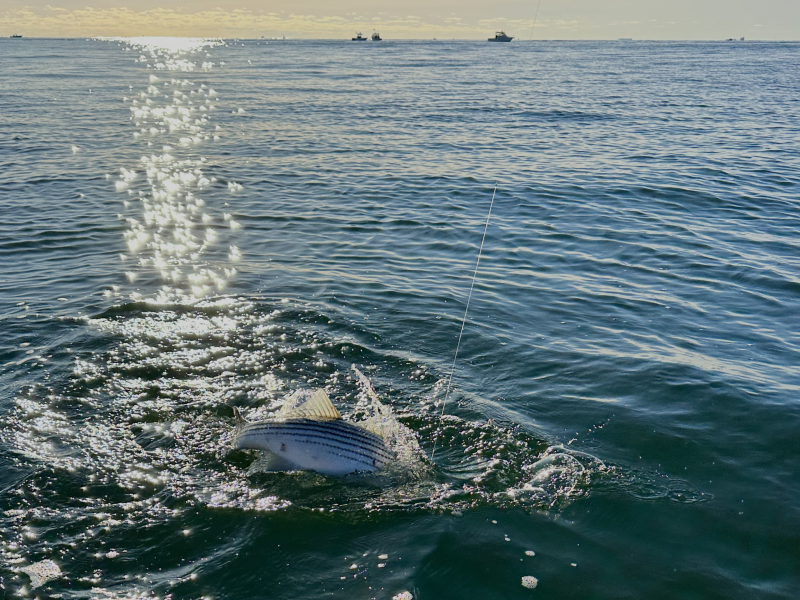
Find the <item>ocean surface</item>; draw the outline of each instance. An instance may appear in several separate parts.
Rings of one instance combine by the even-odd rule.
[[[0,39],[0,575],[5,598],[416,599],[796,599],[800,594],[800,43],[522,42],[370,42],[26,39]],[[358,416],[371,387],[425,453],[413,467],[341,477],[270,471],[257,451],[231,450],[235,406],[251,418],[264,418],[295,390],[324,387],[346,419]],[[494,202],[448,399],[443,403],[492,196]]]

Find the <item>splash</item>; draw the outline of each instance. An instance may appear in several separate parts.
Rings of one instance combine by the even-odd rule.
[[[553,507],[560,502],[574,499],[585,493],[593,475],[607,471],[606,465],[598,459],[590,455],[567,450],[562,446],[549,448],[534,462],[524,466],[525,481],[520,486],[508,488],[505,493],[511,500],[529,504]]]
[[[360,390],[359,398],[354,411],[354,418],[360,417],[365,426],[379,435],[384,441],[387,446],[397,458],[394,468],[418,473],[423,467],[425,455],[420,446],[416,435],[411,429],[400,422],[390,407],[381,402],[371,382],[356,366],[352,364],[351,369],[355,373]]]
[[[150,527],[180,527],[199,508],[267,513],[287,510],[361,515],[391,511],[461,512],[483,506],[557,510],[585,494],[609,470],[595,458],[550,445],[519,427],[447,416],[441,422],[430,408],[442,386],[426,364],[385,354],[385,372],[371,365],[354,365],[349,358],[369,352],[350,335],[337,334],[345,325],[306,306],[289,303],[271,304],[260,298],[200,299],[191,305],[153,307],[150,303],[127,303],[83,322],[86,340],[69,340],[77,347],[105,339],[106,350],[80,353],[68,378],[49,387],[35,386],[20,393],[1,433],[15,451],[21,468],[37,471],[5,498],[8,509],[2,517],[4,539],[0,559],[7,565],[75,555],[75,546],[103,561],[119,560],[124,550],[105,543]],[[257,454],[231,450],[234,423],[231,405],[249,406],[248,418],[264,418],[281,407],[290,389],[326,388],[347,420],[371,422],[398,456],[397,467],[386,472],[335,478],[311,472],[272,473]],[[68,574],[71,584],[98,587],[114,585],[101,574],[76,568]],[[398,394],[381,381],[398,381],[402,372],[412,373],[411,386]],[[440,438],[435,466],[426,457],[434,437]],[[64,493],[45,497],[55,486]]]

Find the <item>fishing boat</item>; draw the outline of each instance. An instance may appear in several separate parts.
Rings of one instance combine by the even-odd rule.
[[[362,36],[362,33],[358,31],[356,37],[352,38],[351,37],[351,41],[367,41],[367,38]]]
[[[500,31],[496,33],[495,38],[488,38],[488,42],[511,42],[514,36],[508,36],[504,31]]]
[[[371,39],[373,42],[376,41],[381,41],[382,39],[377,31],[373,31],[373,34],[371,35]]]
[[[24,36],[17,34],[15,34],[10,36],[12,38],[21,38]]]

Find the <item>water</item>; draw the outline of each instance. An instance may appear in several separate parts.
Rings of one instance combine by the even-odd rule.
[[[630,43],[306,42],[230,41],[226,43],[3,39],[0,67],[0,411],[0,571],[6,597],[119,598],[391,598],[406,591],[415,598],[795,598],[799,588],[800,349],[799,44]],[[345,417],[357,418],[370,398],[369,384],[426,453],[417,468],[380,475],[331,478],[311,473],[271,473],[256,453],[230,450],[234,405],[252,417],[268,414],[293,390],[324,386]],[[438,416],[494,184],[497,195],[444,420]]]

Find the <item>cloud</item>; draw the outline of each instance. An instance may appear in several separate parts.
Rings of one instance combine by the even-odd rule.
[[[0,18],[7,28],[24,33],[28,37],[74,36],[79,37],[110,36],[190,36],[213,37],[253,37],[282,35],[306,38],[348,38],[357,30],[379,28],[385,38],[403,39],[436,37],[479,38],[485,37],[487,27],[482,23],[468,25],[455,18],[425,20],[416,15],[396,16],[384,14],[380,16],[350,14],[346,17],[256,12],[240,8],[193,11],[179,8],[156,8],[138,11],[125,7],[94,8],[90,7],[72,10],[48,5],[43,9],[22,8],[0,12]],[[505,19],[493,19],[492,24],[513,22]]]
[[[238,0],[225,8],[195,9],[163,5],[159,8],[136,9],[120,6],[73,8],[63,0],[64,5],[39,5],[0,10],[0,20],[5,30],[31,37],[167,36],[244,38],[277,37],[349,40],[356,31],[378,30],[384,39],[485,39],[501,29],[518,40],[527,38],[594,39],[615,39],[620,35],[650,38],[715,39],[746,27],[763,38],[785,38],[797,35],[762,20],[762,24],[719,23],[715,12],[713,21],[706,16],[693,14],[686,20],[681,13],[664,18],[663,11],[642,10],[634,14],[611,11],[593,12],[585,8],[591,0],[573,0],[585,6],[580,10],[558,9],[557,3],[540,13],[532,37],[533,13],[527,19],[503,17],[501,5],[479,11],[473,10],[458,14],[443,10],[427,13],[414,9],[415,15],[368,11],[341,13],[315,5],[318,10],[302,14],[288,10],[278,10],[278,4],[258,5],[251,0]],[[497,10],[495,18],[486,18],[486,10]],[[781,22],[794,22],[788,13]],[[431,0],[431,10],[437,5]],[[11,0],[22,3],[28,0]]]

